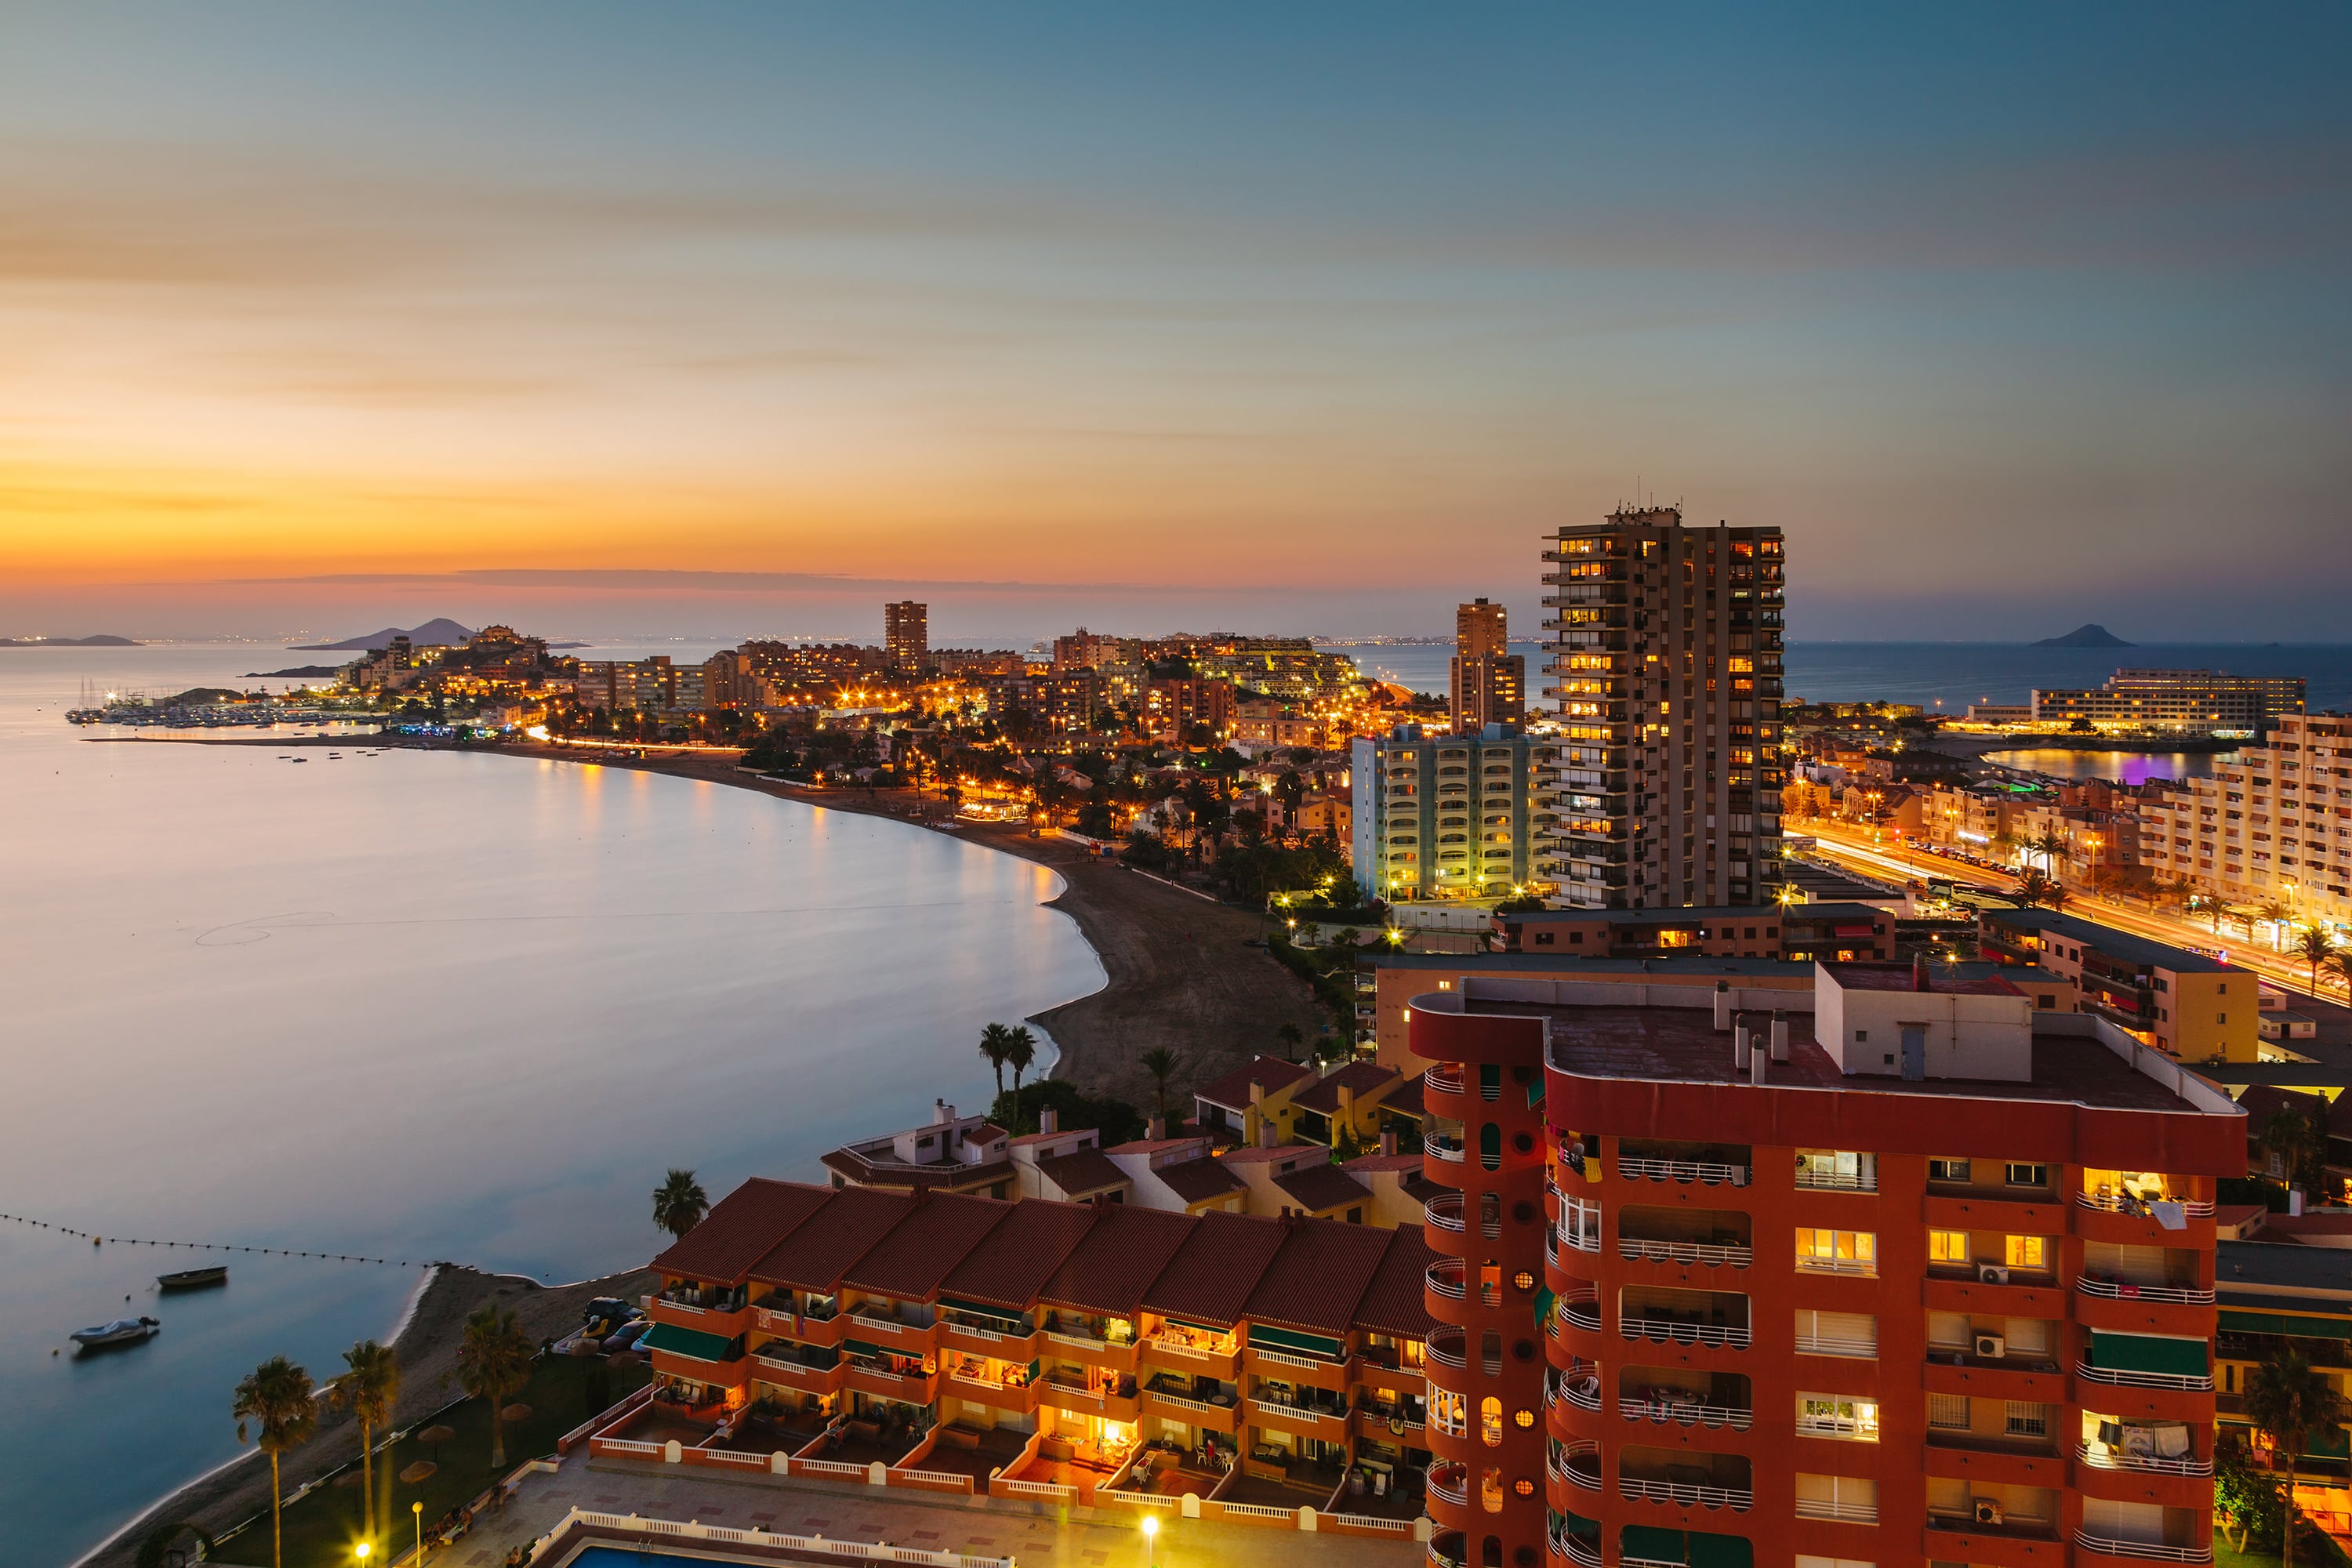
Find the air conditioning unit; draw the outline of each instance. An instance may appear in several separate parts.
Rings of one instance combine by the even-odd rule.
[[[2003,1507],[1998,1500],[1990,1498],[1972,1498],[1971,1504],[1974,1523],[1984,1526],[2000,1526],[2004,1521]]]
[[[2009,1284],[2010,1271],[2006,1266],[1983,1264],[1978,1267],[1978,1278],[1981,1283],[2003,1285]]]
[[[2004,1335],[1990,1333],[1979,1333],[1974,1336],[1974,1354],[1980,1359],[2002,1359],[2005,1355],[2006,1343]]]

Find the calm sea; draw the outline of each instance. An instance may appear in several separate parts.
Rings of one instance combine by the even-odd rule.
[[[990,1088],[977,1032],[1099,987],[1104,972],[1066,917],[1038,906],[1059,884],[1043,868],[931,832],[701,784],[536,760],[345,748],[341,755],[165,742],[90,743],[61,720],[81,686],[166,692],[293,664],[309,656],[213,647],[0,651],[0,866],[6,867],[8,1136],[0,1142],[0,1211],[109,1235],[287,1247],[392,1259],[384,1264],[235,1256],[227,1289],[159,1301],[152,1277],[213,1255],[90,1243],[0,1221],[0,1493],[11,1563],[65,1563],[158,1494],[236,1453],[229,1390],[257,1361],[283,1352],[325,1377],[345,1345],[391,1330],[430,1257],[565,1280],[640,1263],[658,1247],[646,1196],[668,1165],[692,1166],[715,1197],[751,1173],[817,1178],[816,1154],[846,1138],[923,1121],[935,1096],[978,1106]],[[166,1325],[146,1346],[89,1360],[53,1354],[73,1328],[144,1310]]]

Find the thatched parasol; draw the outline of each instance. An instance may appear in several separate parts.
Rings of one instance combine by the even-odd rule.
[[[436,1472],[437,1467],[435,1463],[419,1459],[404,1468],[398,1474],[403,1482],[414,1485],[427,1479]]]
[[[516,1403],[505,1406],[500,1414],[505,1422],[519,1423],[527,1420],[532,1413],[532,1407],[525,1404]]]
[[[579,1357],[592,1356],[598,1353],[601,1348],[601,1342],[583,1335],[572,1340],[567,1347],[566,1353],[571,1356]]]
[[[415,1435],[415,1441],[424,1445],[437,1445],[447,1441],[455,1436],[454,1429],[445,1425],[436,1425],[424,1429]]]

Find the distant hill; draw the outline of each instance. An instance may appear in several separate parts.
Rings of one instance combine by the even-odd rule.
[[[292,645],[292,651],[375,651],[386,647],[395,638],[405,635],[415,647],[463,645],[473,635],[468,629],[448,618],[436,618],[413,628],[386,627],[376,632],[326,644],[311,645]]]
[[[247,672],[247,679],[277,678],[317,679],[334,676],[340,673],[340,667],[313,665],[268,671]]]
[[[103,634],[82,637],[52,637],[22,639],[0,638],[0,647],[129,647],[141,646],[133,639],[119,636]]]
[[[2087,623],[2062,637],[2042,639],[2031,645],[2037,647],[2089,648],[2123,648],[2137,646],[2115,636],[2102,626],[2095,623]]]

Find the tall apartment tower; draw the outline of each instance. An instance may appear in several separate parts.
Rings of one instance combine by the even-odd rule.
[[[1509,652],[1506,607],[1482,597],[1457,606],[1457,648],[1451,666],[1451,709],[1454,730],[1456,734],[1475,734],[1490,723],[1518,723],[1525,715],[1525,660]]]
[[[1557,834],[1538,870],[1570,907],[1640,908],[1769,903],[1779,890],[1784,538],[1778,528],[1686,527],[1678,506],[1617,510],[1595,526],[1561,527],[1545,554],[1554,685],[1562,743]]]
[[[885,604],[885,651],[892,668],[919,675],[929,664],[927,603],[906,601]]]
[[[1427,1301],[1429,1563],[1446,1568],[1820,1568],[1826,1564],[2088,1565],[2211,1562],[2217,1181],[2243,1170],[2244,1110],[2102,1018],[2042,1012],[2002,979],[1945,977],[1895,964],[1822,964],[1805,992],[1622,986],[1499,974],[1460,975],[1408,1005],[1409,1049],[1425,1060]]]

